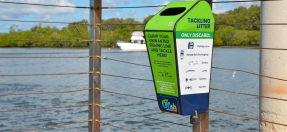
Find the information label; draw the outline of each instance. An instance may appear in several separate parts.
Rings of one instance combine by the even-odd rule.
[[[179,75],[181,96],[182,95],[194,94],[203,93],[209,93],[211,63],[212,53],[212,49],[213,39],[197,39],[199,38],[194,39],[178,38],[177,37],[176,42],[178,57]]]
[[[159,105],[161,110],[167,111],[174,112],[178,113],[179,104],[178,93],[178,85],[177,78],[176,65],[175,54],[174,45],[173,32],[145,32],[145,34],[150,61],[152,67],[152,71],[155,82],[155,85],[157,93]]]

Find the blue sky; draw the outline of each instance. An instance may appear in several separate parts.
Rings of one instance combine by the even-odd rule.
[[[20,5],[0,3],[0,19],[26,20],[33,21],[53,21],[70,22],[79,21],[83,19],[89,20],[89,9],[62,8],[60,7],[48,7],[28,5]],[[102,13],[103,13],[102,18],[107,19],[116,17],[119,18],[134,18],[139,21],[143,21],[143,19],[149,15],[157,13],[161,8],[136,8],[132,9],[130,8],[128,9],[104,9]],[[174,0],[102,0],[102,7],[110,7],[133,6],[141,6],[160,5],[167,4]],[[89,6],[89,0],[3,0],[1,1],[18,2],[32,3],[43,4],[63,5],[78,6]],[[236,8],[240,6],[250,7],[252,5],[260,5],[260,2],[247,2],[243,3],[235,3],[217,4],[213,4],[213,12],[218,13],[222,13],[228,10]],[[12,22],[6,22],[0,21],[0,32],[9,32],[9,28],[14,24],[18,25],[21,30],[27,30],[34,26],[40,23],[34,23]],[[61,28],[68,25],[64,24],[41,24],[44,26],[50,25],[49,26]],[[213,0],[218,1],[220,0]]]

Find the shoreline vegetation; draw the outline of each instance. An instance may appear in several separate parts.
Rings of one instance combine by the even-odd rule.
[[[37,47],[58,48],[85,48],[89,46],[89,42],[75,42],[81,40],[89,40],[89,25],[79,25],[69,24],[61,29],[54,27],[46,26],[48,27],[44,27],[40,24],[33,27],[29,30],[24,31],[20,29],[18,25],[12,25],[10,28],[8,33],[0,33],[0,39],[9,39],[42,40],[53,40],[53,42],[37,41],[20,41],[4,40],[0,40],[0,47],[29,47],[33,48]],[[217,24],[224,24],[215,26],[214,42],[214,47],[258,47],[260,38],[260,25],[223,25],[226,24],[260,24],[260,6],[253,5],[249,8],[243,7],[241,6],[232,10],[227,11],[223,13],[213,15]],[[120,41],[130,41],[131,36],[131,32],[135,30],[143,30],[145,26],[139,25],[104,25],[101,27],[102,31],[102,40],[111,41],[114,42],[102,42],[102,47],[117,47],[115,42]],[[102,23],[109,24],[144,24],[154,16],[150,15],[151,16],[146,17],[143,22],[137,21],[133,18],[113,18],[105,20],[102,20]],[[78,23],[88,23],[88,20],[82,20]],[[67,41],[76,41],[74,42],[65,42]]]

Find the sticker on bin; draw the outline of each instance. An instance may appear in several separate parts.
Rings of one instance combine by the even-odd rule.
[[[174,22],[170,22],[168,26],[169,27],[171,27],[173,23]]]

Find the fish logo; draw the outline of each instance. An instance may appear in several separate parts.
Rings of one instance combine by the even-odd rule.
[[[162,105],[165,109],[170,110],[176,112],[177,112],[177,108],[175,104],[174,106],[174,103],[172,104],[171,105],[169,101],[168,103],[168,99],[164,99],[163,101],[162,99]]]

